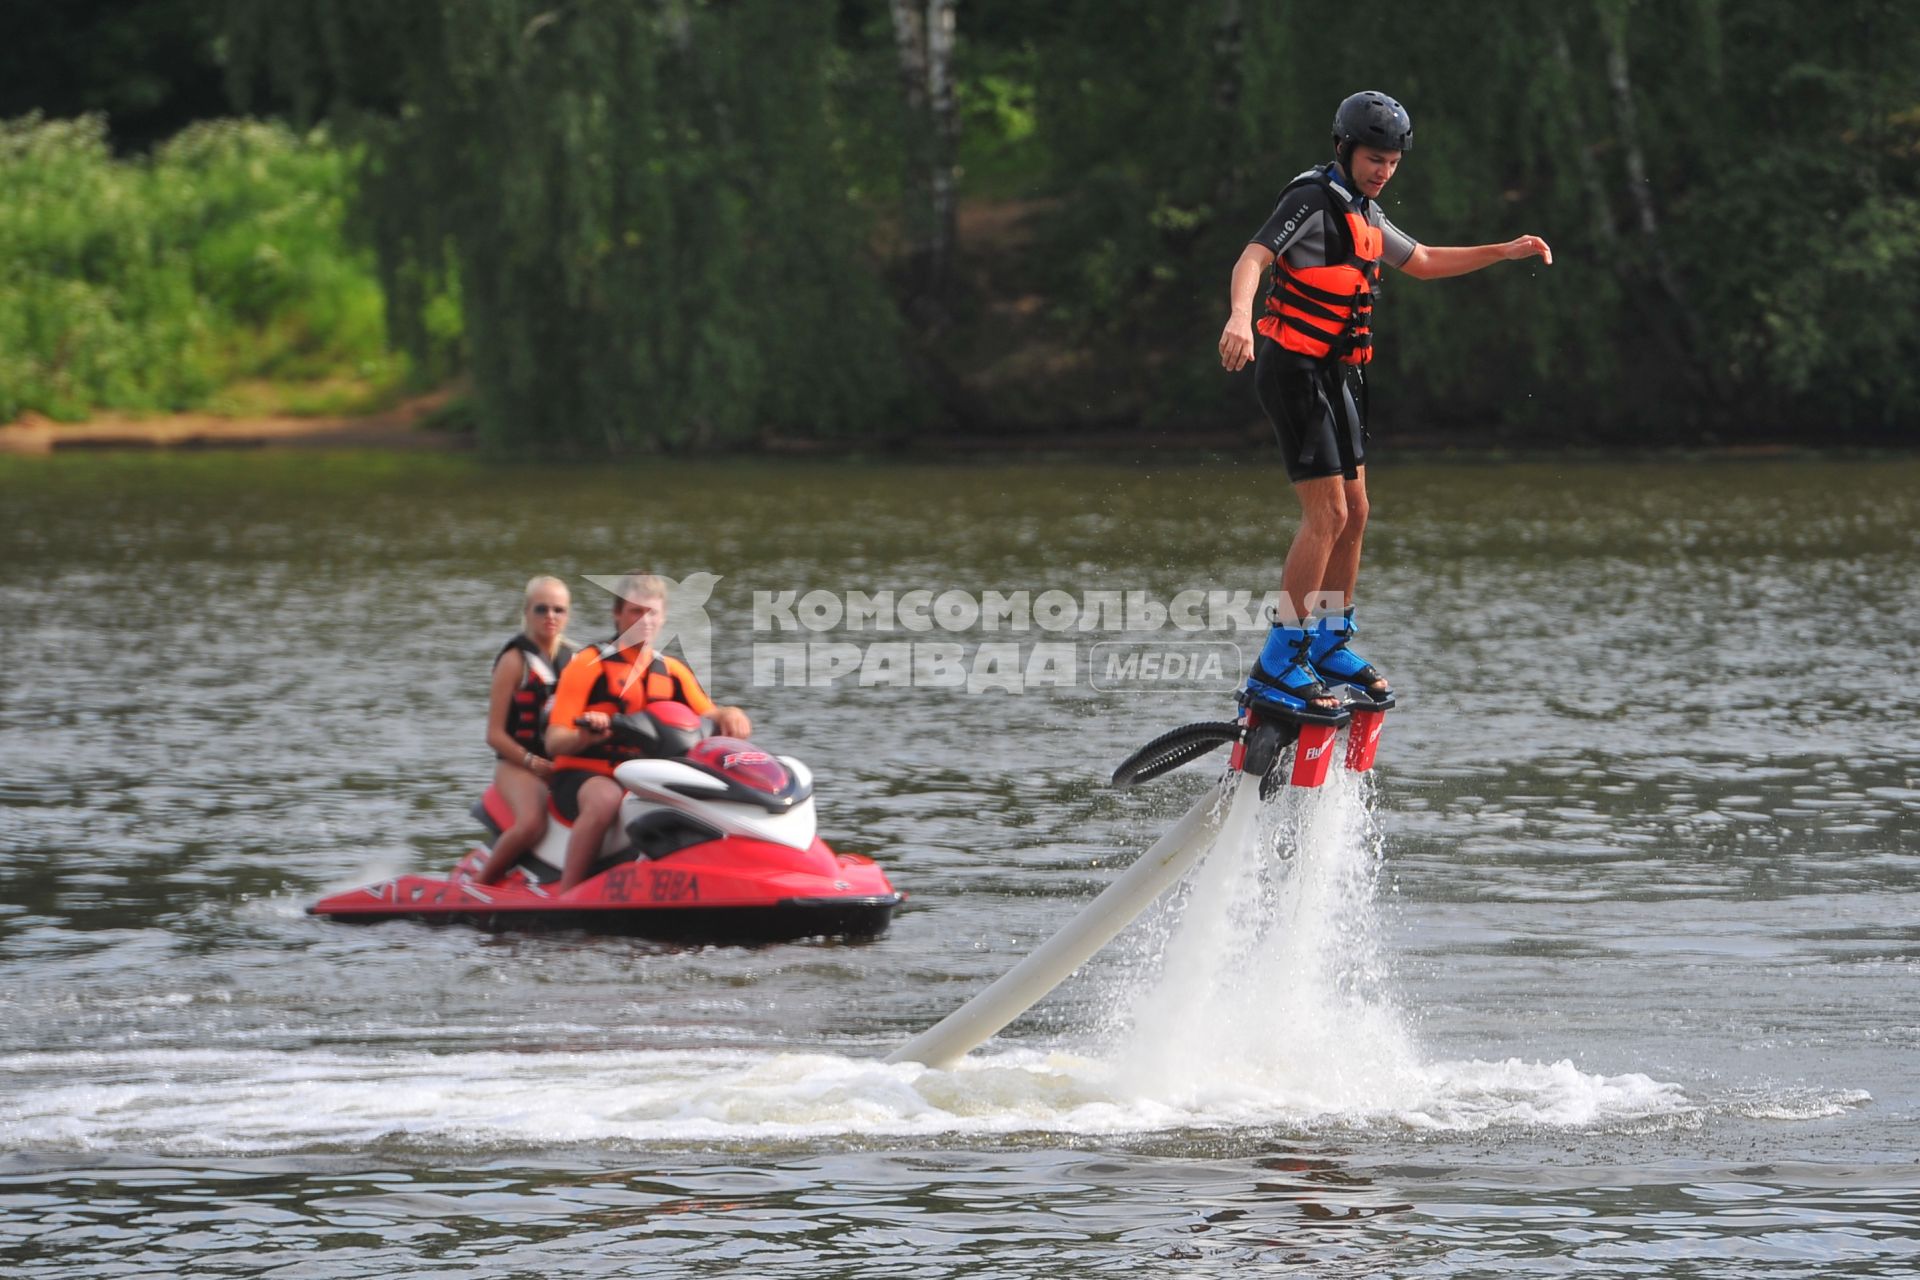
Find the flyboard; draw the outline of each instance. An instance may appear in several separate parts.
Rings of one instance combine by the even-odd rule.
[[[1229,744],[1233,745],[1225,773],[1162,837],[1061,930],[974,998],[888,1056],[886,1062],[915,1062],[945,1068],[1004,1028],[1066,979],[1201,860],[1230,818],[1271,798],[1282,785],[1314,789],[1327,781],[1340,729],[1347,728],[1344,767],[1362,773],[1373,766],[1386,712],[1395,705],[1392,695],[1373,696],[1365,690],[1342,686],[1334,692],[1341,705],[1326,711],[1292,711],[1244,701],[1236,721],[1192,723],[1163,734],[1139,749],[1113,772],[1113,786],[1127,787],[1156,778]]]

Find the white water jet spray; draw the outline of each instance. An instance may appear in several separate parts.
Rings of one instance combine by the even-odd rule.
[[[1123,1085],[1143,1096],[1190,1107],[1256,1093],[1308,1112],[1377,1110],[1382,1104],[1422,1093],[1424,1074],[1405,1020],[1389,995],[1376,898],[1383,847],[1370,807],[1370,777],[1336,769],[1319,789],[1282,787],[1271,802],[1233,815],[1175,903],[1145,983],[1122,1000],[1112,1059]]]

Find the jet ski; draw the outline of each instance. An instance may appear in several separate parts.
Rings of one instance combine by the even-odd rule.
[[[613,741],[648,754],[616,765],[613,778],[628,792],[589,876],[564,895],[558,891],[570,826],[553,811],[544,837],[492,885],[472,882],[494,841],[512,822],[511,809],[493,786],[471,810],[489,834],[444,877],[404,875],[321,899],[307,913],[353,924],[401,918],[495,928],[564,928],[689,942],[750,943],[822,937],[864,940],[882,935],[904,897],[870,857],[833,850],[816,835],[812,775],[799,759],[769,753],[746,740],[710,734],[711,725],[682,704],[662,702],[613,720]]]

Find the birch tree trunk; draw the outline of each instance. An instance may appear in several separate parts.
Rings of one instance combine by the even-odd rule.
[[[1244,25],[1241,0],[1221,0],[1213,31],[1213,47],[1215,74],[1215,106],[1223,116],[1232,116],[1238,111],[1242,87],[1241,63],[1244,43]]]
[[[944,298],[957,242],[957,151],[959,130],[953,68],[957,30],[957,0],[928,0],[928,108],[931,114],[934,151],[930,166],[930,179],[933,231],[930,267],[933,297]]]
[[[1606,71],[1626,172],[1629,193],[1654,282],[1676,321],[1686,350],[1686,365],[1711,393],[1719,390],[1718,366],[1709,354],[1703,325],[1678,280],[1660,236],[1659,221],[1638,127],[1627,45],[1628,10],[1624,4],[1602,2],[1599,15],[1606,42]]]
[[[909,113],[919,117],[926,111],[927,62],[928,52],[924,0],[888,0],[896,41],[903,96]]]
[[[1229,207],[1240,185],[1242,169],[1238,153],[1239,130],[1234,125],[1242,100],[1245,29],[1241,0],[1221,0],[1213,28],[1212,52],[1213,58],[1214,104],[1219,120],[1214,136],[1221,142],[1219,173],[1214,189],[1216,207]]]
[[[1577,74],[1564,28],[1556,20],[1551,22],[1549,39],[1561,80],[1561,90],[1565,100],[1575,160],[1590,208],[1595,246],[1610,258],[1615,269],[1619,267],[1618,236],[1602,173],[1594,153],[1591,134],[1579,101]]]
[[[903,97],[910,123],[906,220],[909,276],[917,307],[943,319],[957,237],[957,154],[959,129],[953,67],[957,30],[957,0],[888,0],[895,33]]]

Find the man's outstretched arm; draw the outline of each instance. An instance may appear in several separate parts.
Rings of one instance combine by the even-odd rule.
[[[1468,247],[1418,245],[1400,269],[1416,279],[1438,279],[1468,274],[1502,261],[1519,260],[1537,256],[1550,266],[1553,254],[1547,242],[1537,236],[1526,235],[1504,243]]]

